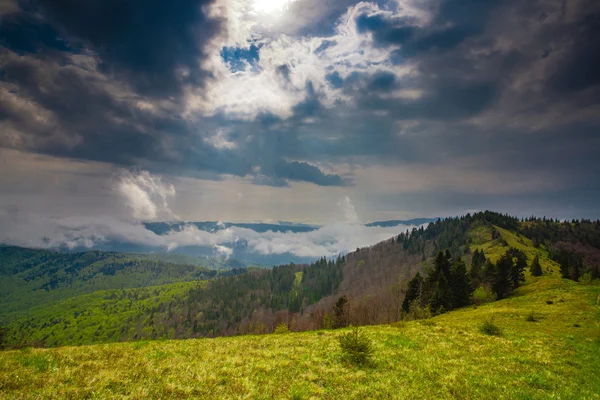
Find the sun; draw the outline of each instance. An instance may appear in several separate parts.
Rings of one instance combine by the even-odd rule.
[[[252,7],[255,12],[260,15],[271,16],[278,16],[282,14],[286,11],[290,4],[297,0],[252,0]]]

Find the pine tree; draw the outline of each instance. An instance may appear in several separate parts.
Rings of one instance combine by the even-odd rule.
[[[442,313],[450,309],[451,309],[451,293],[448,281],[443,273],[439,275],[439,276],[429,304],[430,308],[433,313]]]
[[[459,308],[471,304],[471,296],[473,292],[471,281],[466,269],[466,265],[460,257],[454,263],[451,273],[450,287],[451,289],[451,304],[452,308]]]
[[[334,315],[333,328],[339,328],[348,326],[348,300],[346,296],[341,296],[337,301],[334,306]]]
[[[482,272],[481,277],[482,275],[481,283],[492,284],[495,278],[496,272],[496,265],[493,263],[488,259],[486,259],[486,261],[482,269]]]
[[[418,300],[421,294],[423,279],[418,271],[414,278],[410,282],[409,280],[408,286],[402,305],[402,309],[404,313],[408,313],[410,309],[410,304],[417,300]]]
[[[440,274],[446,276],[444,277],[448,280],[450,274],[451,264],[451,255],[448,250],[446,253],[439,251],[434,262],[434,269],[429,277],[436,284]]]
[[[542,268],[539,262],[539,257],[540,256],[536,255],[530,267],[530,271],[533,277],[534,276],[540,276],[544,273],[543,272]]]
[[[6,329],[1,327],[0,328],[0,348],[1,350],[4,346],[4,343],[6,335]]]
[[[475,250],[471,262],[471,267],[469,273],[472,284],[475,289],[480,286],[482,278],[483,269],[486,259],[483,251]]]
[[[514,248],[510,248],[506,254],[510,256],[513,263],[510,274],[511,276],[511,284],[513,290],[519,287],[521,282],[525,282],[525,277],[524,272],[527,265],[527,259],[525,253],[518,249]]]
[[[575,281],[578,281],[580,277],[582,268],[581,262],[581,258],[577,258],[573,260],[569,267],[569,278]]]
[[[513,262],[512,258],[508,252],[500,258],[496,264],[495,272],[493,281],[492,288],[498,299],[502,299],[507,297],[511,294],[512,290],[512,283],[511,274],[513,267]]]

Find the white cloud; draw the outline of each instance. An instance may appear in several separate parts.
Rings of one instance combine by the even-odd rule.
[[[204,67],[212,71],[215,77],[202,92],[189,92],[185,116],[192,118],[197,114],[212,115],[222,112],[240,118],[252,119],[260,112],[271,112],[283,118],[291,117],[294,106],[306,97],[306,84],[310,81],[322,104],[332,107],[341,101],[352,102],[353,98],[332,87],[327,80],[327,75],[336,71],[343,79],[355,72],[391,72],[400,77],[410,74],[414,77],[416,73],[415,65],[408,63],[397,67],[390,60],[390,53],[394,48],[384,48],[373,45],[371,35],[358,33],[354,20],[358,14],[379,14],[391,18],[407,17],[418,23],[425,23],[431,14],[423,8],[418,8],[409,1],[399,2],[396,7],[381,9],[375,3],[361,2],[350,8],[339,18],[333,35],[318,37],[293,37],[270,29],[264,30],[265,21],[259,19],[252,13],[253,3],[246,0],[217,2],[212,12],[227,19],[227,33],[215,39]],[[220,55],[221,48],[228,46],[248,48],[252,42],[259,44],[259,60],[254,68],[247,64],[244,71],[232,71]],[[412,98],[419,97],[423,93],[418,89],[391,93],[393,97]],[[326,40],[331,45],[323,50],[316,51]],[[282,65],[288,72],[282,73]]]
[[[358,215],[352,202],[349,196],[347,196],[337,204],[340,206],[344,216],[345,221],[350,224],[359,224],[360,222]]]
[[[175,187],[171,184],[163,183],[161,178],[153,175],[146,171],[136,173],[125,171],[120,177],[116,187],[119,193],[125,198],[127,205],[131,208],[134,218],[141,220],[172,219],[179,219],[170,209],[168,203],[168,198],[175,196]]]
[[[205,142],[218,149],[232,149],[237,148],[237,143],[230,141],[226,138],[223,130],[219,129],[215,135],[209,137],[205,137],[204,140]]]

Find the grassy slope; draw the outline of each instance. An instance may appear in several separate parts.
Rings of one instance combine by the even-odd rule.
[[[117,397],[142,398],[445,398],[533,399],[562,398],[600,398],[600,307],[597,303],[600,287],[583,285],[556,277],[556,266],[543,257],[542,263],[551,271],[538,278],[527,277],[527,283],[511,298],[477,307],[469,307],[427,320],[407,322],[396,326],[376,326],[363,328],[374,341],[375,357],[372,367],[359,368],[341,362],[337,339],[345,330],[193,340],[143,342],[2,352],[0,356],[0,392],[4,398],[104,398]],[[537,252],[543,253],[509,232],[500,231],[507,243],[524,249],[531,258]],[[478,326],[491,316],[503,332],[502,337],[486,336],[478,331]],[[472,246],[487,246],[490,255],[502,252],[499,244],[481,243]],[[538,322],[527,322],[526,318],[533,311]]]

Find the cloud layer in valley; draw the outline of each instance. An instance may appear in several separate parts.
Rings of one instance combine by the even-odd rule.
[[[84,249],[109,247],[113,244],[143,246],[152,251],[175,251],[183,247],[199,247],[212,249],[214,255],[228,257],[233,255],[236,247],[243,246],[245,250],[256,255],[289,255],[291,259],[313,259],[324,256],[332,257],[362,247],[372,245],[413,227],[402,225],[391,227],[368,227],[360,223],[350,197],[343,198],[335,207],[340,220],[305,232],[275,231],[258,232],[250,228],[231,226],[220,229],[203,230],[190,223],[177,224],[163,234],[157,234],[143,223],[174,216],[165,198],[176,196],[174,188],[146,171],[136,173],[124,172],[114,181],[115,188],[130,207],[132,216],[128,219],[119,219],[112,217],[74,217],[50,218],[30,213],[24,213],[15,207],[5,209],[0,215],[0,243],[38,248]]]

